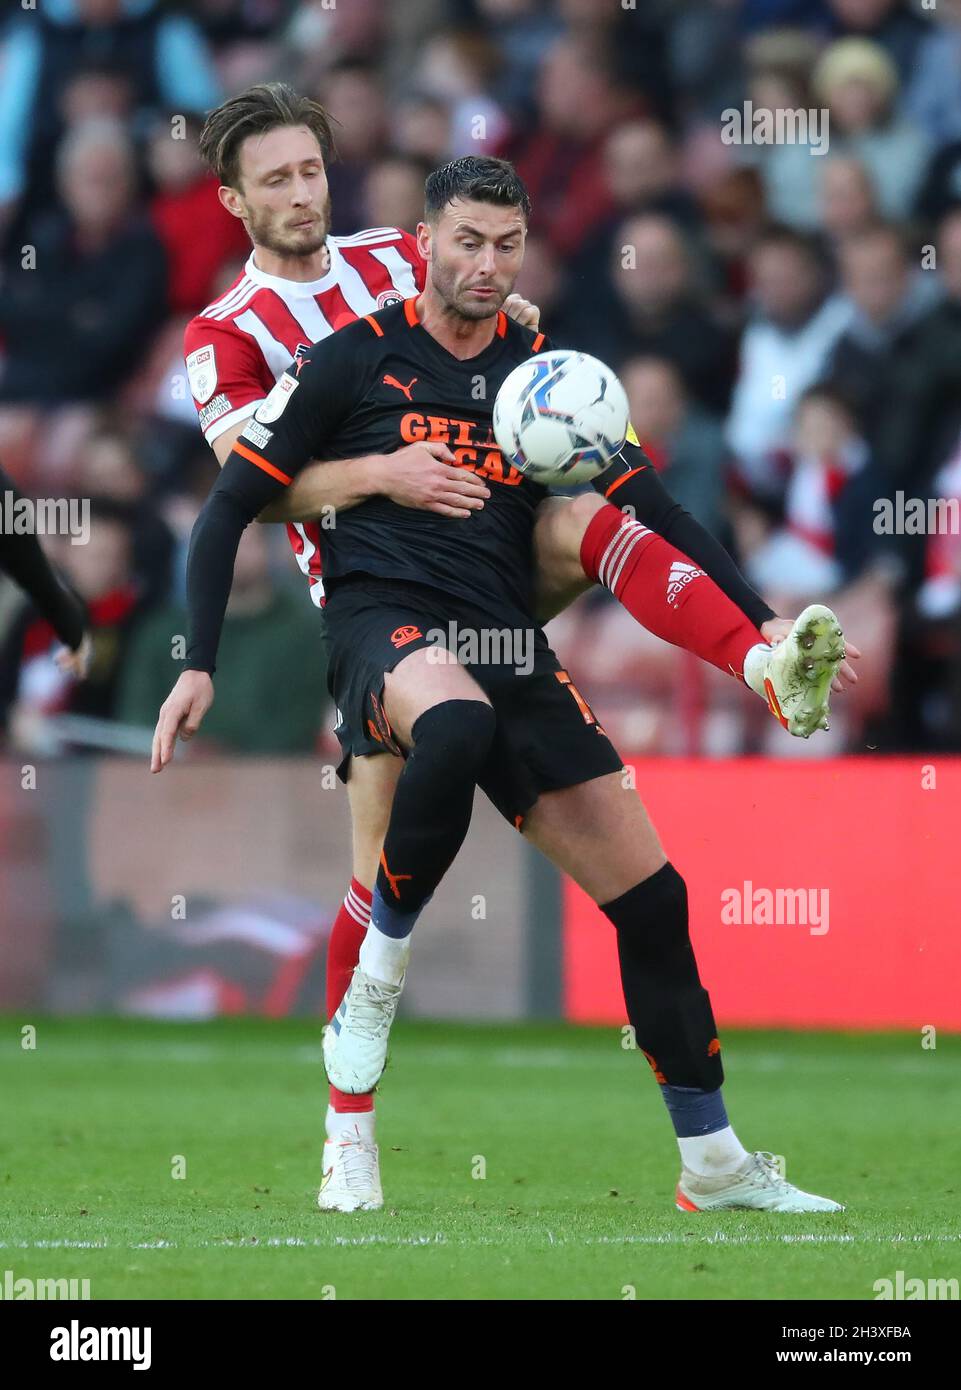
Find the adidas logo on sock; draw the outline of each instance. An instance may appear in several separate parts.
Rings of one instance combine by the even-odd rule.
[[[694,580],[699,577],[706,577],[705,572],[694,565],[678,561],[672,563],[668,578],[667,593],[667,602],[677,607],[676,601],[685,588]]]

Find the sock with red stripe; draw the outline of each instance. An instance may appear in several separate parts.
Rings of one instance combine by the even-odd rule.
[[[334,922],[328,943],[327,960],[326,1003],[328,1018],[332,1018],[344,997],[354,969],[358,963],[360,950],[366,934],[371,912],[371,892],[353,877],[346,896]],[[372,1111],[374,1107],[373,1094],[347,1094],[330,1085],[329,1092],[330,1105],[336,1113],[362,1113]]]
[[[755,626],[707,574],[656,533],[625,515],[617,506],[607,504],[592,518],[582,539],[580,557],[586,575],[610,590],[626,610],[644,627],[660,638],[691,652],[729,674],[743,680],[745,663],[751,649],[765,641]]]

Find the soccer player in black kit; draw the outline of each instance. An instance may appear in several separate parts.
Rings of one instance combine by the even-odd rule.
[[[380,495],[339,514],[323,536],[331,688],[339,713],[338,735],[346,758],[384,748],[404,754],[374,893],[371,921],[352,983],[323,1040],[331,1083],[348,1093],[368,1092],[381,1076],[416,919],[459,850],[469,827],[475,787],[480,786],[507,819],[590,894],[615,927],[627,1014],[664,1096],[678,1139],[683,1166],[674,1201],[685,1211],[740,1207],[786,1212],[838,1211],[838,1204],[787,1184],[769,1154],[744,1150],[728,1121],[721,1092],[720,1045],[708,995],[701,985],[690,939],[685,881],[667,859],[638,797],[622,782],[622,762],[534,619],[532,528],[546,492],[503,460],[490,429],[493,403],[502,380],[545,341],[498,310],[520,267],[530,201],[513,169],[502,161],[467,158],[430,175],[418,237],[429,264],[424,294],[355,322],[301,354],[242,432],[196,523],[187,566],[191,629],[184,674],[160,714],[151,766],[158,771],[170,760],[178,729],[194,732],[213,695],[209,684],[242,530],[312,458],[347,458],[392,451],[415,440],[438,439],[490,486],[485,508],[462,519],[402,507]],[[437,639],[439,634],[484,634],[486,660],[462,660]],[[818,655],[828,685],[841,661]]]

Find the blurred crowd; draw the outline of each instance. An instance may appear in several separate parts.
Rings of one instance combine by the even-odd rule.
[[[50,541],[50,551],[89,605],[95,641],[90,681],[71,686],[49,659],[49,635],[9,589],[0,590],[0,710],[8,746],[35,747],[50,716],[67,713],[148,729],[174,678],[170,632],[183,632],[184,547],[217,465],[200,435],[183,365],[183,325],[236,277],[250,249],[244,227],[223,210],[196,148],[205,111],[253,82],[279,77],[320,100],[336,118],[338,157],[329,170],[335,235],[380,225],[417,226],[425,172],[459,153],[488,152],[514,160],[535,206],[519,290],[538,304],[551,340],[599,355],[622,375],[637,432],[672,493],[727,545],[776,610],[789,617],[814,598],[832,604],[863,653],[858,687],[837,700],[833,731],[805,746],[784,738],[755,696],[645,634],[601,591],[582,600],[549,629],[616,741],[635,751],[823,753],[961,748],[961,0],[678,0],[193,0],[44,0],[35,8],[9,4],[0,39],[0,459],[25,492],[92,498],[90,544]],[[316,619],[279,527],[256,526],[242,548],[218,667],[231,692],[208,717],[209,745],[251,752],[305,752],[329,739],[330,713]],[[755,112],[807,112],[820,141],[766,143],[750,133]],[[938,526],[910,524],[904,502],[939,498]],[[731,111],[741,113],[741,140],[731,140]]]

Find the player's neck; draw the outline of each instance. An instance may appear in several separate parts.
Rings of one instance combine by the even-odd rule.
[[[330,270],[330,252],[327,243],[309,256],[287,256],[270,250],[260,245],[255,245],[253,253],[254,263],[258,270],[267,275],[297,283],[309,283],[322,278]]]
[[[479,355],[493,340],[496,331],[497,319],[496,315],[480,320],[467,319],[453,311],[435,294],[427,289],[417,298],[415,307],[421,326],[443,347],[454,356],[463,360]]]

